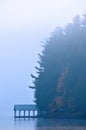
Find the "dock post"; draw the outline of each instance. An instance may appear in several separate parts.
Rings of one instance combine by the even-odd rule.
[[[24,111],[24,118],[25,116],[25,109]]]
[[[21,111],[19,109],[19,117],[21,117]]]
[[[30,109],[28,112],[28,117],[30,117]]]
[[[14,119],[16,116],[16,110],[14,110]]]
[[[33,118],[35,115],[35,111],[33,109]]]

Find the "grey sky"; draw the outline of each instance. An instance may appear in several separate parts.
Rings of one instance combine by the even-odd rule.
[[[11,110],[14,104],[17,103],[32,103],[33,97],[33,91],[29,89],[28,88],[27,86],[31,84],[31,79],[30,74],[35,72],[34,66],[38,64],[36,63],[37,59],[37,53],[42,50],[40,41],[42,41],[49,36],[48,35],[58,26],[61,25],[64,26],[67,22],[71,21],[73,17],[77,14],[78,14],[82,15],[85,11],[86,0],[64,0],[65,2],[62,0],[13,0],[0,0],[0,106],[4,111],[4,109]]]

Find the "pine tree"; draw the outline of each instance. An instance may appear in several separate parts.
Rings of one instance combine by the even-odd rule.
[[[38,62],[40,66],[39,69],[37,66],[36,68],[38,75],[38,77],[32,76],[34,79],[35,96],[35,101],[39,109],[42,110],[42,109],[48,111],[49,109],[49,105],[53,100],[56,97],[57,93],[56,88],[57,90],[56,86],[58,81],[59,74],[60,76],[60,71],[62,71],[61,68],[62,70],[61,66],[63,66],[63,62],[59,56],[59,52],[60,54],[59,49],[58,47],[57,49],[57,43],[61,42],[62,40],[63,42],[64,36],[64,35],[61,29],[59,28],[57,28],[56,31],[56,33],[52,34],[51,38],[48,39],[44,45],[44,50],[43,48],[42,54],[39,54],[39,60]],[[54,35],[56,35],[56,34],[57,32],[58,37]],[[63,58],[62,54],[61,57]]]
[[[55,113],[54,117],[58,112],[63,113],[70,113],[79,111],[86,112],[86,100],[85,96],[86,90],[86,68],[85,70],[86,64],[86,38],[85,34],[86,30],[86,25],[85,14],[83,21],[78,15],[72,20],[74,21],[63,28],[57,28],[54,32],[50,37],[50,38],[45,41],[43,50],[41,54],[39,54],[39,62],[38,60],[39,67],[35,67],[37,71],[38,76],[36,77],[33,75],[31,75],[34,80],[33,82],[34,84],[33,88],[35,89],[35,101],[39,109],[53,113],[55,112]]]

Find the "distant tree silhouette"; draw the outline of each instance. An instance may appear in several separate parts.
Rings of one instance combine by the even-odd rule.
[[[47,39],[44,43],[44,48],[41,54],[39,54],[39,62],[38,60],[39,67],[35,67],[37,71],[37,78],[33,75],[31,75],[34,80],[33,79],[34,86],[31,88],[35,88],[35,101],[39,109],[40,110],[44,110],[55,114],[59,112],[61,113],[65,112],[65,113],[82,112],[86,117],[86,100],[85,96],[86,92],[86,16],[85,14],[82,20],[78,14],[73,20],[72,23],[67,24],[64,28],[62,28],[58,27],[52,34],[49,39]]]

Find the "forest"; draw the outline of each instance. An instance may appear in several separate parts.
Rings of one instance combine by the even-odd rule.
[[[34,89],[34,101],[36,104],[39,110],[39,115],[43,115],[47,117],[86,117],[86,14],[84,14],[83,17],[78,16],[80,15],[75,16],[73,20],[65,26],[63,27],[57,27],[55,31],[51,33],[50,37],[46,39],[43,43],[43,48],[41,54],[37,54],[39,55],[38,63],[38,66],[35,67],[37,75],[38,76],[34,76],[34,74],[31,74],[32,80],[34,85],[29,87],[33,89]]]

